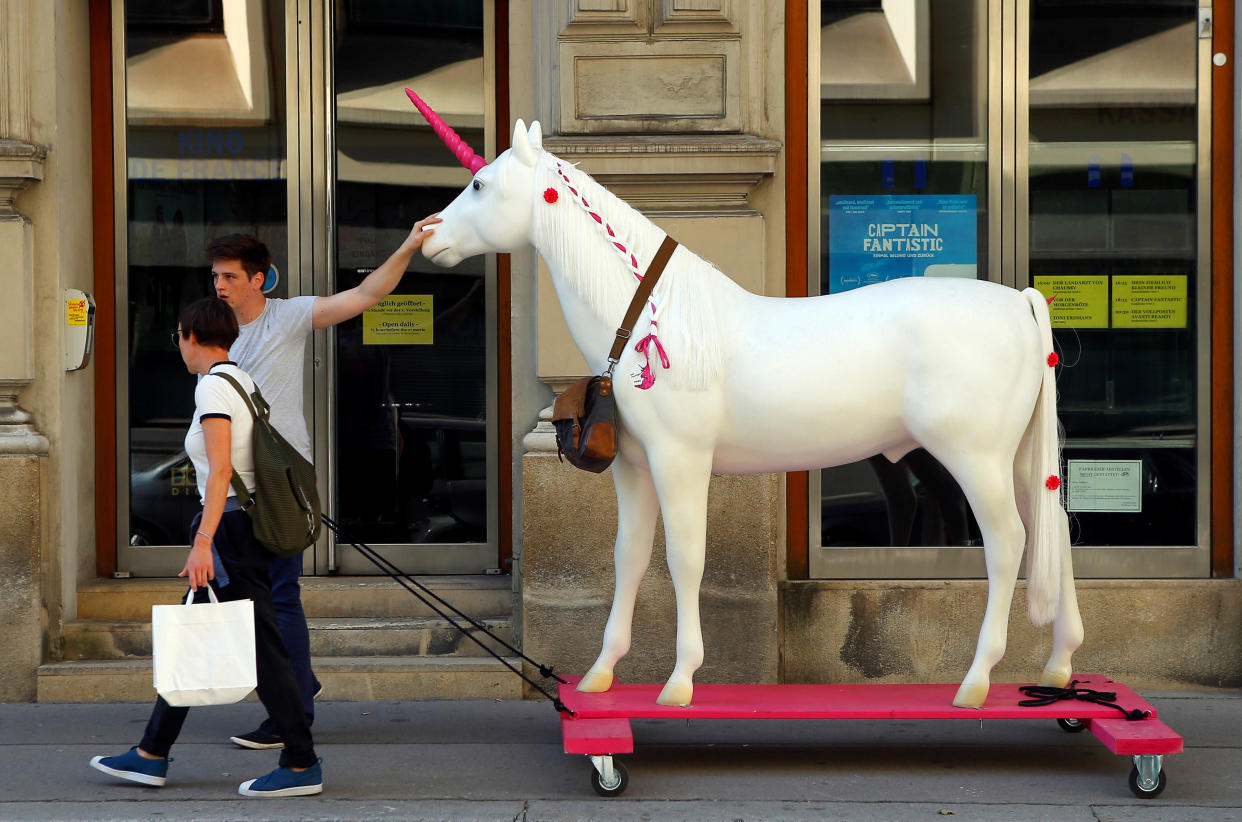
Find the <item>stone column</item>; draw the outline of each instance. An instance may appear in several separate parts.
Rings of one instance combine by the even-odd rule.
[[[0,286],[4,292],[0,304],[0,625],[4,626],[0,639],[0,702],[34,700],[36,670],[44,655],[41,575],[44,491],[49,441],[35,429],[31,415],[18,403],[18,395],[34,378],[34,271],[32,226],[13,204],[16,197],[31,184],[42,179],[44,149],[26,142],[30,134],[27,7],[22,1],[0,4],[0,155]],[[41,343],[60,346],[59,328],[48,329]]]
[[[768,270],[784,271],[771,248],[761,202],[778,170],[781,147],[765,117],[764,59],[771,4],[718,0],[570,0],[538,6],[533,18],[535,74],[542,88],[535,100],[536,114],[545,127],[545,149],[579,166],[694,251],[753,292],[770,294]],[[522,443],[522,638],[526,654],[565,673],[583,673],[598,653],[614,587],[613,550],[618,520],[611,473],[589,474],[558,460],[548,407]],[[779,475],[713,477],[709,490],[706,565],[700,600],[706,658],[696,682],[775,682],[778,672],[778,585],[782,513]],[[616,669],[619,681],[664,682],[673,667],[676,621],[672,583],[664,559],[663,526],[658,524],[652,563],[638,595],[631,652]],[[548,274],[542,264],[514,281],[538,277],[538,379],[557,393],[586,372],[585,362],[572,342]]]

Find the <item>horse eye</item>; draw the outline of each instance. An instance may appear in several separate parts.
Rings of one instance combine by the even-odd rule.
[[[483,185],[479,180],[475,179],[472,184],[474,191],[482,191]]]

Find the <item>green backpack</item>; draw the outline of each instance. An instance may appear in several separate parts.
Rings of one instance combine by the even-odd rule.
[[[233,386],[243,398],[254,419],[252,445],[256,491],[252,497],[235,470],[231,482],[239,501],[250,516],[256,539],[271,552],[280,557],[295,556],[316,541],[321,530],[321,513],[314,467],[276,431],[269,421],[269,407],[256,386],[249,398],[240,384],[231,375],[215,372]]]

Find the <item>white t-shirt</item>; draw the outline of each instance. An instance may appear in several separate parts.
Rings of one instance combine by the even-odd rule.
[[[210,468],[201,422],[203,418],[226,418],[231,420],[231,466],[250,493],[255,490],[254,468],[252,447],[253,417],[246,402],[232,385],[223,378],[214,375],[221,372],[227,373],[239,382],[248,395],[253,391],[254,382],[247,373],[231,362],[213,364],[209,374],[200,380],[195,391],[195,412],[185,439],[185,448],[195,468],[200,499],[204,498]],[[231,481],[226,496],[236,496]]]
[[[303,377],[307,336],[311,335],[314,296],[286,298],[267,298],[263,312],[252,321],[240,326],[238,337],[229,350],[230,359],[253,378],[271,409],[269,419],[277,431],[308,461],[312,461],[311,443],[303,410]]]

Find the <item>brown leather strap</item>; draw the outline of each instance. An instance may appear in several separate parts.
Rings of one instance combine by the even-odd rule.
[[[617,331],[615,340],[609,355],[609,373],[619,359],[643,308],[662,272],[678,244],[671,236],[666,235],[643,277],[626,313],[621,326]]]

